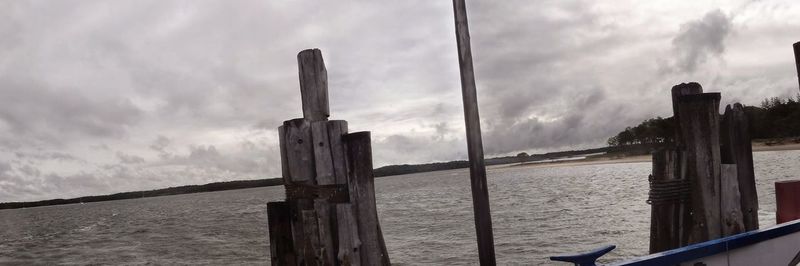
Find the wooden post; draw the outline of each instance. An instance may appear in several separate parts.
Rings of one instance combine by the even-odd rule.
[[[694,82],[688,83],[683,83],[673,86],[671,90],[672,100],[673,113],[673,117],[675,132],[674,136],[675,140],[675,146],[683,149],[683,144],[680,127],[680,115],[678,111],[678,97],[686,95],[699,94],[703,92],[702,86],[698,83]]]
[[[759,228],[758,221],[758,198],[756,189],[751,139],[749,135],[749,130],[747,118],[742,105],[736,102],[731,108],[730,104],[726,107],[721,125],[721,160],[723,164],[736,164],[737,168],[737,175],[738,187],[740,194],[740,203],[745,231],[751,231]]]
[[[388,255],[378,221],[375,201],[369,133],[347,134],[347,121],[328,121],[329,112],[327,89],[327,75],[320,50],[310,49],[298,53],[299,74],[304,118],[285,121],[279,129],[281,163],[287,203],[270,203],[268,216],[271,232],[275,231],[270,240],[273,253],[273,265],[389,265]]]
[[[338,265],[351,265],[355,266],[360,265],[360,240],[358,234],[357,215],[354,207],[352,203],[358,202],[354,193],[348,193],[348,203],[342,203],[336,204],[336,246],[337,254],[336,254]],[[333,165],[334,183],[349,185],[348,168],[346,156],[346,146],[344,142],[344,137],[347,133],[347,122],[342,120],[335,120],[328,122],[327,127],[331,153],[333,160]]]
[[[648,202],[651,206],[650,254],[677,248],[683,246],[684,216],[685,205],[688,201],[689,189],[688,181],[681,179],[681,166],[686,164],[678,161],[686,156],[680,156],[681,152],[674,149],[662,149],[653,153],[652,172],[650,179],[650,190]]]
[[[692,228],[690,229],[688,241],[691,244],[721,237],[720,208],[720,168],[719,127],[719,110],[720,93],[705,93],[699,94],[680,96],[678,102],[679,121],[682,138],[685,142],[687,155],[687,172],[691,185]]]
[[[369,132],[356,132],[344,136],[344,141],[346,146],[349,169],[349,185],[350,195],[354,196],[354,201],[358,214],[357,218],[358,228],[358,235],[361,242],[360,255],[362,265],[390,265],[389,257],[382,239],[376,206],[374,186],[374,179],[371,150],[371,138]]]
[[[290,209],[289,204],[285,202],[269,202],[267,205],[267,212],[269,224],[271,263],[273,265],[296,265],[296,256],[294,253],[294,247],[291,228]]]
[[[304,117],[313,121],[327,120],[330,114],[329,107],[327,73],[321,53],[320,49],[309,49],[299,52],[297,56],[299,70],[299,76],[301,91],[303,114]]]
[[[688,171],[687,156],[685,144],[683,140],[681,129],[681,122],[679,108],[679,97],[687,95],[703,94],[703,88],[698,82],[690,82],[688,83],[683,83],[673,86],[671,90],[673,115],[673,123],[675,131],[673,135],[674,139],[673,147],[675,147],[677,157],[674,161],[678,164],[676,166],[677,179],[682,180],[689,180],[687,175]],[[679,232],[671,237],[678,239],[678,247],[682,247],[688,245],[688,241],[692,226],[691,213],[691,207],[686,201],[678,206],[678,224]]]
[[[299,185],[311,186],[315,185],[314,179],[315,174],[313,145],[310,121],[306,119],[292,119],[284,122],[283,126],[279,128],[282,156],[287,169],[283,169],[284,175],[284,183],[287,187]],[[316,221],[305,221],[314,215],[308,212],[314,212],[314,203],[312,199],[291,197],[286,195],[291,209],[292,229],[295,247],[295,253],[300,255],[297,259],[297,264],[314,264],[323,261],[317,249],[320,243]]]
[[[733,164],[721,164],[720,169],[720,194],[721,236],[723,237],[737,234],[745,231],[741,210],[740,199],[740,194],[737,177],[737,165]]]
[[[798,76],[798,81],[800,85],[800,42],[797,42],[793,44],[794,56],[795,56],[796,68]]]
[[[479,256],[481,265],[496,265],[490,209],[483,150],[476,90],[466,9],[465,0],[453,0],[456,33],[464,109],[470,167],[471,187]]]
[[[311,123],[311,128],[313,144],[316,184],[322,186],[335,184],[333,161],[327,125],[328,121],[315,121]],[[317,216],[317,220],[320,238],[321,251],[324,262],[334,262],[334,238],[333,226],[336,222],[335,206],[332,205],[327,198],[314,199],[314,206]]]

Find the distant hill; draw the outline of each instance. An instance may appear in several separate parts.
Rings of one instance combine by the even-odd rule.
[[[0,203],[0,209],[10,209],[34,207],[43,206],[93,202],[139,198],[171,195],[228,190],[269,186],[282,185],[282,181],[279,177],[271,179],[247,180],[209,183],[204,185],[191,185],[161,189],[145,191],[126,192],[107,195],[95,196],[90,196],[67,199],[57,199],[29,202],[16,202]]]

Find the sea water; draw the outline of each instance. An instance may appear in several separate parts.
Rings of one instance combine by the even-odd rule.
[[[0,265],[57,264],[122,264],[263,265],[269,263],[266,202],[283,200],[283,190],[280,186],[229,191],[0,211]],[[497,261],[502,265],[555,264],[546,258],[552,255],[585,251],[609,244],[617,245],[616,249],[603,258],[604,263],[647,254],[648,247],[650,207],[646,202],[651,162],[547,167],[534,166],[491,168],[488,177]],[[402,265],[462,265],[478,263],[468,171],[463,169],[380,178],[376,182],[378,213],[392,263]],[[762,229],[775,224],[774,181],[800,179],[800,151],[757,152],[754,156],[760,207],[759,216]]]

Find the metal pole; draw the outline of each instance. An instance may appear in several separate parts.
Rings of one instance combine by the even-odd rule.
[[[456,32],[464,109],[470,167],[471,186],[479,255],[481,265],[496,265],[495,256],[486,175],[476,91],[468,25],[464,0],[453,0]]]

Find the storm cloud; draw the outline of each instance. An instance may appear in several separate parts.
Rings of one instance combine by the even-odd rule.
[[[677,55],[675,68],[680,71],[688,72],[692,72],[697,69],[698,65],[704,63],[710,58],[719,57],[724,53],[725,49],[724,41],[731,33],[731,19],[720,10],[715,10],[708,13],[701,19],[683,24],[679,33],[672,41],[673,48]]]
[[[451,3],[447,1],[154,1],[116,1],[46,2],[25,0],[0,2],[0,130],[0,202],[69,197],[230,180],[275,177],[281,174],[276,130],[282,121],[302,116],[295,55],[302,49],[320,47],[327,63],[332,119],[348,120],[350,131],[372,131],[375,166],[466,159],[460,88]],[[791,96],[797,92],[791,45],[800,34],[800,4],[788,0],[703,2],[647,1],[467,1],[485,148],[488,156],[551,151],[562,149],[598,147],[619,130],[654,116],[670,116],[668,88],[680,82],[699,81],[707,91],[723,91],[723,103],[734,101],[757,105],[764,97]]]

